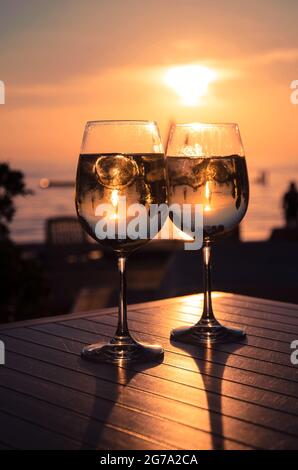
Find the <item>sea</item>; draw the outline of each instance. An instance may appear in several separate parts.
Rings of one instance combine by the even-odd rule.
[[[290,181],[294,181],[298,184],[298,166],[286,166],[263,169],[249,169],[250,189],[250,199],[247,213],[241,224],[241,240],[246,241],[258,241],[268,239],[273,228],[284,226],[284,220],[282,206],[282,197],[288,187]],[[35,194],[17,198],[16,205],[17,210],[13,221],[10,226],[12,239],[18,243],[44,242],[45,238],[45,223],[48,218],[60,216],[75,216],[74,187],[50,187],[44,190],[40,186],[40,179],[49,177],[46,173],[36,172],[34,173],[26,173],[26,181],[27,187],[33,190]],[[73,181],[75,175],[66,173],[62,175],[53,173],[49,176],[51,180],[58,180]],[[265,172],[265,185],[261,180],[262,172]]]

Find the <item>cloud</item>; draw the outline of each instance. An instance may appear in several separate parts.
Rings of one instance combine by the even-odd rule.
[[[245,58],[240,62],[244,63],[252,62],[257,65],[270,65],[278,63],[287,63],[296,62],[298,59],[298,48],[288,48],[284,49],[278,49],[270,50],[264,53],[252,55]]]
[[[85,105],[93,104],[97,101],[98,103],[109,100],[114,104],[117,96],[125,94],[133,98],[134,94],[142,88],[146,88],[146,92],[151,88],[152,90],[162,85],[162,74],[164,74],[164,68],[143,66],[113,66],[100,69],[88,74],[83,74],[52,83],[38,83],[10,84],[7,88],[7,107],[14,108],[25,108],[50,107]]]
[[[279,46],[286,49],[293,41],[294,33],[297,39],[296,15],[297,7],[286,0],[279,5],[272,5],[272,0],[261,2],[251,0],[249,10],[245,0],[219,2],[211,0],[207,2],[199,2],[191,0],[152,0],[146,3],[135,0],[73,0],[53,1],[39,0],[15,0],[2,10],[0,20],[1,78],[9,84],[46,84],[57,83],[84,74],[94,74],[111,67],[171,65],[177,63],[199,62],[204,59],[221,60],[226,62],[247,57],[259,51],[265,56],[257,60],[272,60],[270,51]]]

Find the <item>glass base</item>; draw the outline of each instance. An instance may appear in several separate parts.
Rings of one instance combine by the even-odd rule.
[[[231,329],[223,326],[215,320],[215,321],[202,322],[190,327],[180,327],[175,329],[171,331],[170,340],[195,345],[203,344],[204,345],[219,343],[235,343],[240,341],[244,339],[246,335],[244,331],[235,329]]]
[[[163,360],[164,355],[164,351],[162,347],[158,345],[151,345],[144,343],[135,342],[132,338],[119,339],[113,338],[108,344],[98,343],[86,346],[81,352],[81,357],[87,360],[95,362],[120,364],[134,362],[142,363],[153,362],[159,362]]]

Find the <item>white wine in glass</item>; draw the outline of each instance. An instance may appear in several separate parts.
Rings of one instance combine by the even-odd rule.
[[[163,357],[163,349],[157,345],[150,345],[138,342],[131,336],[128,328],[126,298],[126,262],[129,254],[146,243],[157,234],[161,227],[162,218],[159,218],[160,224],[150,225],[150,209],[153,204],[167,203],[167,191],[164,154],[158,128],[155,123],[147,121],[96,121],[87,123],[84,134],[82,146],[77,169],[76,188],[76,206],[78,217],[85,231],[101,245],[111,248],[117,256],[120,281],[118,326],[115,335],[108,344],[98,343],[84,347],[82,351],[82,356],[93,361],[119,363],[135,361],[141,362],[160,361]],[[145,225],[155,228],[141,237],[132,236],[126,228],[133,218],[128,208],[137,204],[144,208]],[[109,226],[116,230],[104,238],[97,228],[102,207],[111,206],[111,212],[107,215]],[[120,209],[122,200],[125,199],[125,214]]]
[[[245,336],[244,332],[222,326],[216,319],[212,308],[211,279],[211,244],[219,237],[231,231],[240,223],[246,212],[248,204],[249,188],[246,163],[239,129],[237,124],[217,124],[192,123],[172,126],[167,149],[167,165],[169,185],[169,204],[189,204],[193,207],[199,203],[203,209],[203,244],[204,286],[204,304],[202,316],[198,323],[191,327],[183,327],[175,329],[171,332],[171,340],[178,341],[194,344],[237,341]],[[193,227],[183,224],[183,230],[191,236]]]

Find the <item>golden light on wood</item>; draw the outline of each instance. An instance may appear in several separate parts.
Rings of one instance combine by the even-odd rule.
[[[207,94],[209,84],[215,80],[217,75],[215,71],[205,66],[197,65],[184,65],[182,66],[176,66],[168,69],[164,77],[165,83],[177,93],[180,98],[182,104],[189,106],[194,106],[199,104],[201,97]]]

